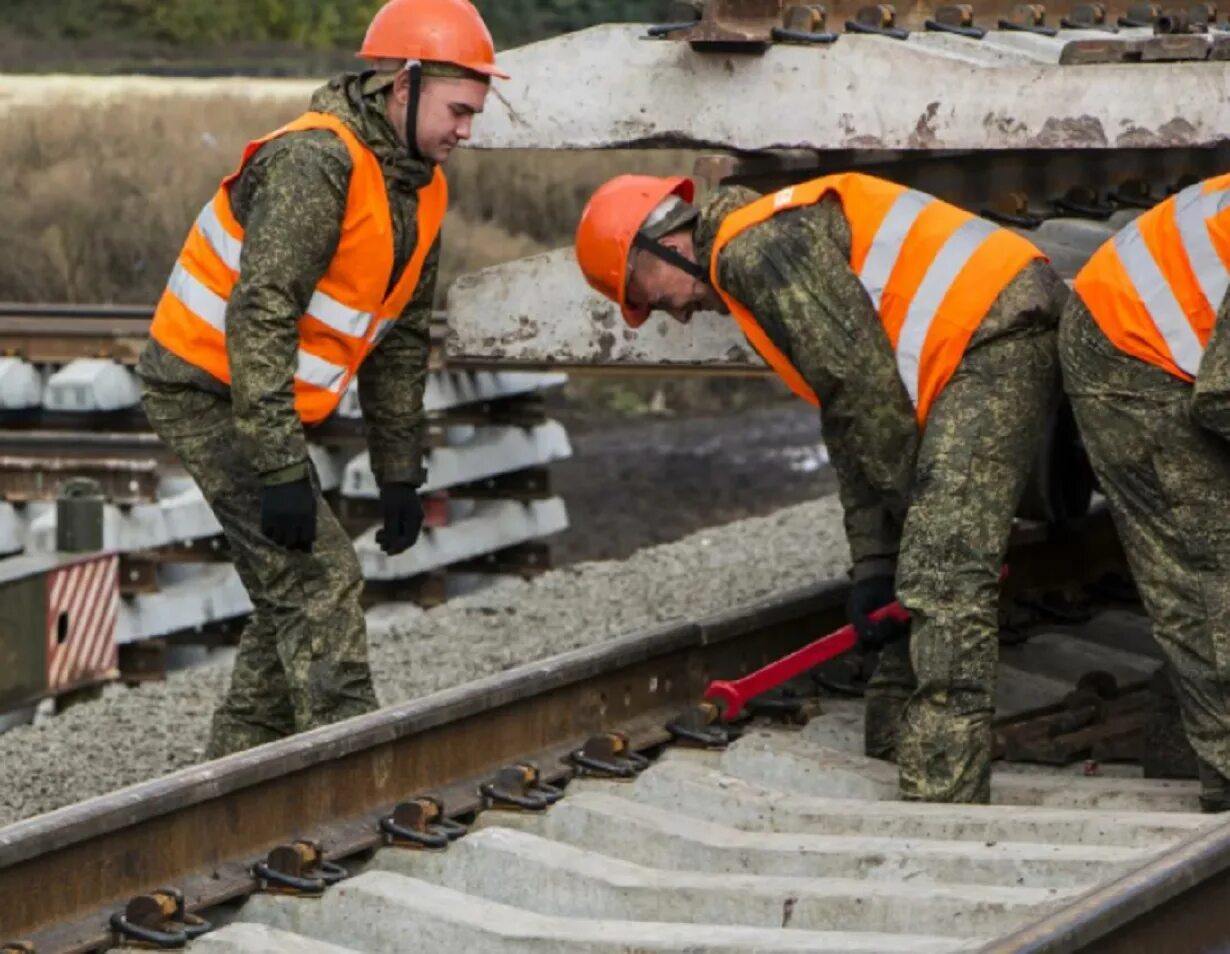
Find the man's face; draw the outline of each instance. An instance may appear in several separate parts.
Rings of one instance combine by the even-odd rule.
[[[443,77],[424,77],[421,91],[416,125],[417,147],[422,158],[437,164],[443,164],[458,144],[471,139],[473,118],[483,111],[489,86],[479,79]],[[408,79],[404,75],[399,77],[394,91],[404,110],[408,95]]]
[[[687,273],[642,250],[637,250],[634,255],[627,290],[627,301],[633,308],[665,311],[676,321],[687,325],[695,312],[705,306],[708,299],[708,287]],[[684,252],[669,236],[664,243]]]

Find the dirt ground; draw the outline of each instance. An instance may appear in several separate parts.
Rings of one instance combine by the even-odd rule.
[[[647,416],[612,423],[590,412],[562,409],[551,414],[567,426],[573,447],[573,458],[552,466],[552,484],[567,503],[571,528],[551,540],[553,562],[557,566],[589,560],[623,559],[642,547],[676,540],[700,529],[765,514],[834,492],[835,480],[820,440],[819,416],[802,402],[786,400],[764,406],[717,413],[682,412],[668,418]]]

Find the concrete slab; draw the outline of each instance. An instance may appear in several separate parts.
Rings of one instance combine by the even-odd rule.
[[[79,359],[69,363],[52,374],[45,385],[42,404],[49,410],[71,412],[87,412],[112,411],[136,407],[140,400],[140,385],[135,375],[122,365],[108,359]]]
[[[433,448],[426,457],[427,479],[420,489],[425,493],[546,464],[571,457],[571,448],[565,428],[557,422],[549,421],[532,428],[492,427],[465,428],[449,435],[449,446]],[[346,465],[342,489],[343,496],[358,499],[378,499],[380,490],[370,467],[370,456],[363,452]]]
[[[26,524],[19,512],[14,506],[4,501],[0,501],[0,557],[12,556],[25,550]]]
[[[111,504],[104,505],[104,548],[121,552],[136,552],[214,536],[221,532],[221,528],[199,489],[194,484],[173,496],[155,503],[139,504],[124,508]],[[56,508],[52,505],[41,508],[29,523],[27,545],[31,552],[50,553],[55,551]]]
[[[897,788],[896,765],[841,751],[810,741],[807,726],[800,734],[749,733],[720,755],[721,770],[737,777],[786,791],[825,797],[895,799]],[[1122,778],[1089,778],[1073,774],[1043,775],[996,771],[992,781],[993,803],[1093,810],[1163,811],[1198,812],[1198,784],[1193,781],[1174,781]]]
[[[338,489],[341,485],[344,475],[346,465],[357,453],[352,450],[331,449],[317,444],[308,444],[309,456],[316,470],[323,493],[328,493]]]
[[[538,392],[562,386],[567,380],[567,375],[558,373],[544,374],[521,372],[485,371],[436,371],[429,374],[424,396],[424,407],[429,412],[437,412],[476,403]],[[344,395],[335,414],[340,418],[357,419],[362,417],[357,382],[353,381]]]
[[[413,549],[394,557],[384,554],[375,541],[375,528],[368,530],[354,541],[365,577],[370,580],[404,579],[430,570],[471,559],[503,548],[542,538],[568,528],[567,514],[562,499],[553,497],[526,503],[511,501],[484,501],[479,503],[472,516],[443,527],[427,529]]]
[[[597,791],[666,809],[682,810],[689,815],[744,830],[807,834],[852,835],[990,842],[1000,841],[1138,847],[1170,844],[1216,825],[1216,820],[1207,815],[1166,812],[1097,812],[1039,807],[955,805],[817,797],[784,791],[756,781],[738,778],[691,760],[662,760],[629,785],[581,779],[573,782],[569,791]]]
[[[577,149],[633,147],[655,144],[755,150],[775,147],[826,150],[865,149],[901,150],[1114,148],[1131,143],[1145,147],[1213,145],[1219,138],[1228,97],[1220,62],[1184,62],[1080,66],[1080,82],[1073,82],[1071,66],[1058,65],[1064,42],[994,30],[979,44],[913,36],[908,43],[848,34],[825,48],[776,44],[761,56],[696,53],[686,43],[646,40],[644,26],[622,24],[597,27],[503,53],[500,60],[513,78],[501,85],[501,98],[489,106],[472,144],[481,148]],[[766,109],[731,110],[730,102],[766,104]],[[825,90],[823,98],[806,95],[803,90]]]
[[[1073,639],[1060,634],[1040,634],[1019,645],[1001,647],[1001,659],[1022,669],[1066,683],[1071,690],[1081,676],[1092,671],[1102,671],[1111,673],[1121,686],[1147,680],[1160,665],[1157,660],[1131,652],[1105,645]]]
[[[37,368],[18,357],[4,356],[0,358],[0,410],[23,410],[39,407],[42,401],[43,381]]]
[[[512,829],[495,827],[473,833],[439,854],[390,849],[377,854],[373,866],[541,914],[604,919],[770,927],[788,926],[802,930],[948,935],[956,937],[993,936],[1007,932],[1073,894],[1072,890],[964,886],[956,887],[853,880],[664,870],[643,866]]]
[[[243,908],[243,918],[375,954],[403,954],[408,951],[475,952],[486,954],[685,954],[772,954],[776,952],[822,951],[828,954],[926,954],[976,950],[977,942],[956,942],[952,939],[904,936],[645,922],[543,916],[387,871],[369,871],[334,887],[320,900],[300,900],[257,895]]]
[[[141,594],[121,602],[117,632],[117,642],[124,643],[191,629],[243,615],[251,611],[252,605],[235,569],[229,564],[201,565],[193,577],[166,586],[157,593]]]
[[[355,948],[343,947],[255,923],[234,923],[191,942],[191,951],[206,954],[355,954]]]
[[[489,268],[459,278],[448,291],[449,333],[445,348],[449,355],[480,357],[540,366],[573,365],[651,364],[696,366],[729,365],[757,369],[765,367],[729,316],[700,312],[685,326],[657,314],[637,333],[626,327],[615,305],[592,290],[583,278],[571,249],[562,249]]]
[[[918,884],[974,884],[1009,887],[1069,888],[1089,886],[1144,862],[1151,852],[1121,847],[1095,847],[1004,842],[991,844],[924,839],[747,832],[684,814],[594,792],[577,792],[540,816],[490,812],[479,817],[481,827],[502,826],[515,828],[642,865],[673,870],[914,882]]]

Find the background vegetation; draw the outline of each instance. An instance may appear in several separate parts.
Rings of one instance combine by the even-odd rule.
[[[351,53],[357,46],[372,14],[380,5],[380,0],[1,0],[6,13],[0,29],[7,33],[10,54],[22,50],[33,61],[30,41],[63,41],[88,59],[123,51],[153,50],[170,59],[201,57],[224,48],[232,55],[253,56],[261,52],[286,55],[296,48],[306,51]],[[669,15],[670,0],[476,0],[500,47],[512,46],[602,22],[659,20]],[[303,62],[316,63],[318,55]]]

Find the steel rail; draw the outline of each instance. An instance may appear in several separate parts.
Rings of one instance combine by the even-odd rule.
[[[17,356],[35,364],[65,364],[81,358],[107,358],[130,367],[136,364],[147,340],[153,306],[114,305],[21,304],[0,302],[0,355]],[[448,327],[445,312],[434,312],[431,330],[433,353],[430,366],[435,369],[482,371],[566,371],[591,375],[661,375],[662,366],[609,365],[565,360],[518,361],[491,357],[447,354]],[[673,374],[742,377],[768,377],[772,372],[765,366],[672,366],[668,370]]]
[[[377,821],[398,802],[427,792],[443,796],[450,815],[477,809],[476,785],[502,765],[535,760],[550,781],[568,774],[560,759],[594,733],[620,729],[642,750],[664,743],[667,718],[697,701],[710,678],[739,676],[841,622],[848,583],[830,580],[700,620],[683,621],[575,651],[94,799],[0,829],[0,935],[33,940],[40,954],[76,954],[108,945],[107,917],[132,897],[169,884],[183,890],[190,910],[201,910],[255,890],[250,866],[272,847],[307,836],[322,842],[331,860],[376,848],[381,842]],[[1122,569],[1122,555],[1107,515],[1099,509],[1082,523],[1079,532],[1059,537],[1035,526],[1015,534],[1008,595],[1089,581]]]

